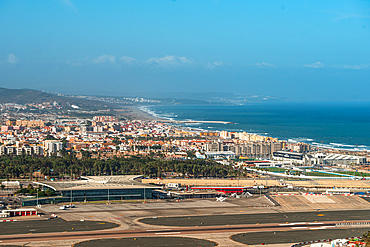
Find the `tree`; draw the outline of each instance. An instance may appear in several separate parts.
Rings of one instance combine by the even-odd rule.
[[[30,183],[29,185],[28,183],[27,190],[29,191],[34,189],[33,185]]]
[[[47,196],[51,196],[55,195],[55,192],[52,190],[48,189],[45,191],[45,195]]]
[[[370,231],[367,231],[369,232],[363,234],[362,241],[366,242],[365,243],[365,247],[370,247]]]

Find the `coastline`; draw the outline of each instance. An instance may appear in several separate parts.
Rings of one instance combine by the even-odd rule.
[[[173,118],[167,117],[156,116],[154,112],[150,114],[150,111],[146,111],[142,108],[149,107],[151,105],[146,106],[132,107],[134,113],[136,113],[137,117],[143,120],[155,121],[164,123],[173,124],[198,124],[196,123],[203,124],[201,123],[208,124],[236,124],[232,122],[222,121],[214,121],[210,120],[208,121],[198,120],[200,121],[194,120],[174,120]],[[365,148],[367,146],[361,145],[360,146],[354,145],[343,144],[331,143],[327,144],[315,142],[313,139],[306,139],[310,141],[299,140],[295,140],[295,138],[287,138],[286,141],[293,142],[300,142],[309,144],[315,147],[324,149],[341,151],[348,152],[369,152],[369,150]],[[249,132],[247,133],[261,135],[257,133]],[[203,128],[199,128],[206,131],[208,131]],[[220,131],[222,130],[217,130]],[[267,135],[262,135],[265,136]]]
[[[140,106],[121,106],[121,108],[125,111],[123,114],[123,116],[129,120],[139,120],[150,121],[154,121],[163,120],[163,119],[156,117],[140,109],[139,110]]]

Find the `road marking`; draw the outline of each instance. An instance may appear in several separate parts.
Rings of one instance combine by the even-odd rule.
[[[312,227],[308,229],[312,230],[320,230],[324,228],[322,227]]]
[[[160,234],[180,234],[182,232],[172,232],[168,233],[154,233],[159,235]]]
[[[337,226],[322,226],[322,228],[330,228],[335,227]]]
[[[308,227],[291,227],[291,229],[306,229]]]
[[[153,230],[145,230],[148,231],[168,231],[172,229],[155,229]]]
[[[325,223],[323,223],[307,223],[310,225],[321,225]]]

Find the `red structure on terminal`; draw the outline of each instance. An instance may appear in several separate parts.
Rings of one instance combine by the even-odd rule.
[[[254,187],[191,187],[192,190],[213,190],[219,192],[221,192],[225,194],[231,194],[235,193],[240,194],[247,191],[247,189],[251,189]]]

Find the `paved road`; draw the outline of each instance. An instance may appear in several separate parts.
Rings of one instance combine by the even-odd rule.
[[[297,223],[270,224],[244,225],[218,226],[201,227],[171,228],[142,229],[138,230],[108,230],[84,232],[73,232],[51,233],[27,234],[0,236],[0,244],[5,243],[35,242],[40,241],[62,240],[81,239],[117,238],[153,236],[176,236],[193,234],[216,233],[223,233],[227,232],[234,233],[253,232],[276,231],[291,231],[308,230],[331,229],[336,227],[335,224],[341,222],[301,222]]]

